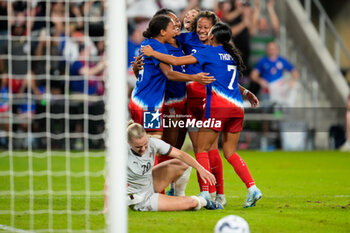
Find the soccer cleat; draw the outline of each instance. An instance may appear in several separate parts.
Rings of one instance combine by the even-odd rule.
[[[227,204],[227,202],[224,194],[218,194],[216,197],[215,201],[221,204],[221,206],[225,207]]]
[[[207,205],[205,206],[204,207],[209,210],[223,209],[223,206],[219,203],[215,201],[209,200],[207,200]]]
[[[243,205],[244,208],[252,207],[255,206],[256,202],[260,199],[262,198],[262,192],[255,186],[253,189],[248,191],[247,199],[246,200],[244,204]]]
[[[219,203],[215,201],[211,200],[211,198],[208,191],[203,191],[197,196],[199,196],[205,199],[207,203],[204,207],[205,208],[209,210],[223,209],[223,206]]]
[[[170,188],[167,192],[166,190],[166,195],[170,196],[174,196],[175,195],[175,191],[174,188]]]

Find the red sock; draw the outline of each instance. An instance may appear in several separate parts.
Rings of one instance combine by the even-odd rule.
[[[208,152],[210,165],[211,170],[214,175],[216,179],[216,187],[214,186],[216,189],[217,194],[224,194],[224,186],[223,169],[223,165],[221,157],[218,149],[215,149]],[[209,188],[209,192],[212,193],[211,190],[211,185]]]
[[[254,179],[253,179],[247,166],[243,159],[236,153],[235,153],[232,155],[227,159],[229,163],[233,166],[234,169],[237,174],[245,184],[247,187],[248,188],[254,185],[255,185]]]
[[[210,172],[210,168],[208,154],[207,152],[199,152],[201,153],[196,153],[195,155],[197,162],[203,166],[204,168]],[[204,182],[200,177],[198,171],[197,173],[197,179],[200,187],[200,191],[209,191],[209,183],[204,183]]]

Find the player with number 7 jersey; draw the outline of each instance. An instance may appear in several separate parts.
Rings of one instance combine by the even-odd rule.
[[[244,116],[243,103],[242,97],[238,85],[239,72],[237,72],[237,64],[230,55],[226,52],[222,46],[211,47],[210,46],[194,54],[193,55],[201,66],[202,66],[204,71],[209,73],[216,77],[217,77],[216,81],[210,84],[206,85],[207,91],[207,99],[205,113],[205,119],[212,118],[220,119],[233,118],[241,118]]]
[[[230,27],[226,24],[222,23],[218,23],[214,25],[209,33],[209,43],[211,46],[203,49],[192,55],[179,58],[160,53],[155,51],[149,46],[140,49],[144,55],[151,56],[171,65],[184,65],[198,63],[202,66],[203,70],[214,76],[216,80],[212,83],[206,86],[207,90],[207,98],[205,118],[215,118],[221,121],[221,126],[211,126],[199,129],[199,134],[197,140],[198,148],[198,152],[195,157],[208,157],[210,148],[218,139],[220,132],[222,132],[222,140],[224,156],[234,169],[238,175],[248,188],[248,193],[247,198],[243,205],[245,207],[250,207],[255,206],[256,202],[262,198],[262,192],[258,189],[252,176],[245,162],[237,153],[237,144],[243,124],[244,112],[243,107],[242,94],[247,97],[252,106],[256,107],[259,102],[255,95],[242,87],[238,83],[239,72],[245,68],[241,57],[238,51],[231,42],[232,34]]]
[[[224,47],[220,45],[218,46],[208,46],[191,55],[177,58],[173,56],[164,54],[153,50],[150,46],[143,47],[141,50],[143,55],[155,57],[155,58],[172,65],[178,65],[199,63],[202,67],[203,71],[209,73],[217,79],[213,83],[206,85],[207,91],[207,99],[205,111],[205,119],[212,118],[218,119],[224,121],[230,118],[242,118],[242,122],[244,115],[243,102],[238,82],[239,73],[237,69],[237,62],[232,57],[224,48]],[[242,125],[236,130],[239,131],[242,129]]]

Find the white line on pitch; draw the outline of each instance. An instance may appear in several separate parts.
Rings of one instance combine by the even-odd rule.
[[[10,226],[0,224],[0,228],[1,230],[5,230],[17,233],[35,233],[32,231],[28,231],[20,229],[15,228]]]

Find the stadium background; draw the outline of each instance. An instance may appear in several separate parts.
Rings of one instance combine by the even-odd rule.
[[[0,193],[0,229],[6,232],[21,229],[37,232],[101,232],[105,229],[103,212],[103,186],[105,171],[105,83],[106,79],[105,42],[105,5],[109,1],[59,1],[8,1],[0,0],[0,63],[1,85],[0,114],[0,176],[1,180]],[[246,121],[239,145],[240,150],[252,150],[257,152],[242,152],[258,180],[266,187],[265,192],[271,196],[254,212],[244,212],[238,206],[244,194],[241,187],[231,173],[224,173],[227,184],[228,201],[235,204],[214,217],[212,213],[202,213],[193,220],[212,219],[202,226],[201,232],[211,232],[214,223],[222,216],[234,213],[245,216],[255,232],[286,232],[300,231],[311,232],[314,227],[320,227],[321,231],[347,232],[350,228],[348,215],[349,180],[348,154],[335,151],[345,142],[345,121],[348,89],[350,60],[338,37],[350,48],[349,16],[350,4],[346,1],[276,1],[274,6],[281,25],[277,40],[281,47],[281,54],[291,60],[300,73],[298,95],[295,106],[255,110],[247,109]],[[128,65],[134,55],[138,45],[143,39],[140,35],[155,12],[162,7],[167,7],[176,11],[181,18],[185,11],[196,6],[218,12],[224,1],[186,1],[128,0],[127,4],[128,28]],[[174,217],[176,223],[189,227],[183,219],[197,213],[153,214],[129,213],[129,232],[150,231],[154,222],[151,217],[160,218],[159,229],[172,223],[165,220]],[[318,2],[322,5],[338,35],[334,36],[332,26],[321,24],[328,19],[317,6]],[[136,80],[129,66],[128,79],[129,95]],[[197,187],[192,173],[188,194],[197,194]],[[252,88],[248,72],[241,82],[246,87]],[[267,16],[266,1],[261,0],[262,15]],[[284,178],[297,175],[295,179],[277,180],[272,177],[280,175]],[[139,224],[138,218],[150,218],[150,224]],[[289,218],[276,216],[276,212],[288,211]],[[269,214],[272,220],[262,224],[260,218]],[[288,223],[287,230],[283,231],[283,224],[275,223],[286,219]],[[310,151],[327,150],[323,152],[283,152],[285,150]],[[311,177],[309,182],[300,182],[302,176]],[[187,143],[183,149],[191,153],[191,146]],[[269,129],[264,129],[264,122],[269,122]],[[297,211],[310,208],[310,213]],[[253,85],[253,90],[259,95],[258,88]],[[249,7],[254,8],[255,1],[251,1]],[[337,172],[326,165],[333,164]],[[307,220],[297,220],[299,214]],[[182,229],[175,226],[170,232]],[[312,187],[316,187],[319,193],[314,193]],[[331,221],[327,218],[332,215],[336,216]],[[316,34],[310,34],[310,26]],[[284,190],[279,197],[278,189]],[[320,165],[315,167],[306,166],[312,164]],[[270,231],[269,226],[277,228]],[[117,74],[110,78],[119,78]]]

